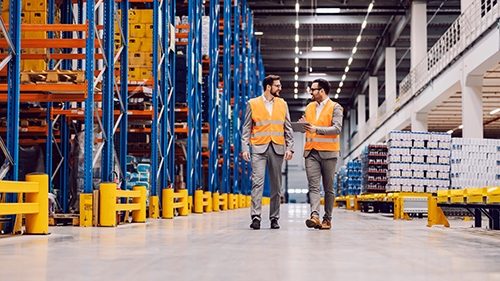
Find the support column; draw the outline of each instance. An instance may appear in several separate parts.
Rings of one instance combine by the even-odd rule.
[[[343,125],[341,135],[341,145],[342,155],[346,155],[349,153],[350,149],[350,122],[344,122]]]
[[[366,116],[366,106],[365,95],[358,95],[358,107],[357,112],[358,120],[358,134],[359,134],[365,130]]]
[[[462,80],[462,122],[463,126],[462,133],[462,138],[483,138],[483,114],[482,95],[483,75],[471,75]]]
[[[369,119],[377,119],[378,115],[378,81],[376,76],[371,76],[373,77],[369,77]]]
[[[411,122],[411,128],[412,132],[427,132],[428,130],[428,113],[426,112],[414,112],[412,113]]]
[[[350,109],[350,118],[349,116],[350,124],[350,130],[349,137],[351,137],[356,130],[356,110],[354,109]]]
[[[386,110],[392,110],[396,97],[397,78],[396,73],[396,48],[392,47],[385,48],[385,98]]]
[[[412,1],[411,20],[411,71],[424,59],[427,52],[427,13],[426,15],[427,6],[426,1]]]
[[[462,13],[472,4],[473,0],[462,0],[460,1],[461,7],[460,5],[461,9],[461,13]]]

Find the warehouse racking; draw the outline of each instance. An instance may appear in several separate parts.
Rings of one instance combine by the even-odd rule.
[[[253,33],[253,18],[246,1],[225,1],[221,10],[222,2],[210,1],[205,4],[200,0],[187,2],[189,26],[178,26],[175,20],[177,7],[186,5],[183,1],[124,0],[120,1],[71,1],[67,0],[21,1],[3,1],[3,15],[8,15],[8,36],[0,40],[1,55],[0,76],[6,77],[0,83],[0,101],[7,103],[5,114],[6,164],[2,167],[7,179],[19,180],[19,145],[43,145],[45,153],[45,171],[49,176],[51,192],[57,192],[62,212],[71,213],[76,199],[68,184],[73,173],[77,172],[82,196],[80,204],[91,204],[93,190],[97,188],[99,182],[115,181],[122,189],[127,189],[127,156],[133,155],[150,158],[149,190],[150,216],[157,217],[162,188],[176,188],[175,174],[183,170],[175,167],[184,164],[176,155],[176,133],[186,136],[186,185],[190,196],[198,189],[236,195],[250,195],[250,164],[240,160],[240,129],[246,102],[261,92],[264,72],[257,41]],[[176,48],[176,44],[185,44],[187,48],[187,107],[176,107]],[[34,61],[42,65],[40,72],[59,72],[67,76],[74,75],[70,83],[38,83],[29,79],[21,81],[21,71],[31,69]],[[132,49],[136,47],[136,30],[130,30],[131,24],[141,24],[145,32],[151,32],[150,46],[144,45],[146,56],[142,74],[129,67],[135,63]],[[208,6],[210,13],[210,45],[208,59],[201,59],[201,18]],[[208,65],[208,74],[208,124],[202,122],[202,65]],[[22,9],[26,3],[41,5],[41,18],[46,18],[45,22],[27,23]],[[46,119],[37,126],[20,127],[20,118],[31,118]],[[73,148],[81,134],[81,163],[74,163]],[[48,53],[21,53],[21,48],[38,48],[42,42]],[[131,98],[150,101],[152,105],[139,108],[131,105]],[[45,37],[40,39],[22,37],[21,32],[43,32]],[[176,118],[186,116],[187,129],[175,128]],[[204,153],[202,146],[202,132],[208,132],[208,152]],[[28,102],[41,102],[40,107],[23,109],[21,105]],[[134,139],[146,137],[150,140],[138,146],[133,145]],[[142,12],[149,22],[135,22]],[[174,36],[187,38],[187,42],[175,42]],[[223,45],[218,41],[223,24]],[[176,28],[187,30],[187,34],[175,33]],[[145,126],[140,127],[133,125],[142,122]],[[205,175],[201,167],[208,167]],[[204,187],[203,175],[208,180]],[[122,11],[135,11],[133,15]],[[7,197],[10,203],[15,197]]]

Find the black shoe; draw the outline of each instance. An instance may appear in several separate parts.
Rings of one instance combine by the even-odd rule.
[[[271,222],[271,229],[279,229],[280,227],[278,223],[278,219],[272,219]]]
[[[256,218],[254,218],[250,226],[250,228],[254,229],[255,230],[261,229],[260,228],[260,220]]]

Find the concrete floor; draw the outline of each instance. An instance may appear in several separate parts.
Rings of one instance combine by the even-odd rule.
[[[379,214],[367,214],[339,209],[334,210],[333,227],[330,231],[311,230],[306,228],[304,222],[309,213],[309,205],[302,204],[282,205],[281,230],[270,230],[268,218],[263,220],[262,229],[257,231],[250,229],[249,208],[209,214],[192,214],[187,217],[177,217],[172,220],[150,220],[145,224],[134,224],[110,228],[53,227],[49,236],[31,236],[7,237],[0,239],[0,280],[140,280],[314,280],[500,280],[500,232],[481,229],[471,229],[471,222],[451,221],[452,228],[437,227],[427,228],[425,218],[411,221],[396,221]],[[263,215],[267,217],[269,208],[265,206]]]

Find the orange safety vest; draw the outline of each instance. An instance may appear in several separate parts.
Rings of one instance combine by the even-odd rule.
[[[306,141],[305,145],[304,150],[310,150],[314,149],[318,151],[340,151],[339,135],[323,135],[313,134],[306,132]],[[321,113],[317,121],[316,118],[316,112],[317,102],[313,102],[308,105],[305,112],[306,120],[311,124],[315,126],[322,127],[327,127],[332,126],[332,122],[334,107],[337,103],[330,100],[328,100],[321,112]]]
[[[252,129],[250,141],[251,145],[261,145],[270,143],[271,141],[279,145],[285,145],[284,132],[284,124],[286,119],[287,107],[285,102],[280,98],[276,98],[274,99],[272,115],[270,115],[264,103],[262,96],[250,99],[249,103],[251,107],[254,125]]]

